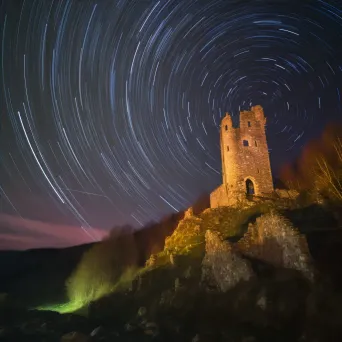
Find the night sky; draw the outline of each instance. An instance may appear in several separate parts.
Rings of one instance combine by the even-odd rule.
[[[1,8],[1,89],[0,98],[1,110],[0,221],[1,233],[17,239],[26,234],[29,225],[33,234],[35,222],[46,225],[46,235],[52,238],[45,245],[54,245],[54,235],[79,236],[80,242],[101,238],[100,229],[107,231],[114,226],[128,224],[137,227],[168,214],[189,207],[200,194],[211,191],[221,183],[221,164],[219,146],[219,123],[225,112],[231,113],[237,124],[239,111],[258,104],[263,105],[267,121],[267,136],[273,173],[277,174],[282,164],[297,158],[304,144],[319,135],[325,124],[341,119],[342,65],[342,1],[246,1],[218,1],[74,0],[29,0],[25,1],[5,0]],[[45,228],[41,227],[37,236],[42,236]]]

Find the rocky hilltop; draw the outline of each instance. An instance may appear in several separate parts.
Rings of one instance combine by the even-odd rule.
[[[1,317],[0,337],[7,341],[210,341],[342,341],[342,329],[339,321],[342,316],[342,298],[339,265],[333,262],[341,250],[342,240],[338,223],[332,214],[317,205],[307,208],[276,205],[272,203],[257,203],[247,208],[235,208],[223,207],[195,213],[190,207],[176,223],[172,233],[167,236],[163,248],[147,254],[143,263],[135,264],[133,259],[116,253],[113,261],[121,262],[120,273],[115,275],[116,286],[108,287],[78,312],[61,314],[49,311],[14,309],[7,300],[3,305],[8,314]],[[127,253],[137,241],[129,237],[119,244],[126,246],[119,253]],[[104,275],[102,282],[97,279],[96,284],[101,284],[108,280]],[[141,260],[141,252],[133,254]],[[91,283],[91,277],[83,279]],[[97,268],[103,267],[98,263]],[[108,251],[111,245],[107,244]]]

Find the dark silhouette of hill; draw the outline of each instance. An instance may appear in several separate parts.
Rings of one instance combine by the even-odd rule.
[[[0,251],[0,271],[1,275],[0,292],[5,292],[23,305],[40,304],[48,302],[57,302],[65,300],[64,295],[64,287],[65,281],[70,275],[80,260],[84,252],[93,246],[92,244],[76,246],[60,249],[38,249],[23,251]]]

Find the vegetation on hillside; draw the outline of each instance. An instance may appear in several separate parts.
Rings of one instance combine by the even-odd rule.
[[[76,268],[66,282],[66,291],[69,301],[63,304],[54,306],[41,307],[41,309],[54,310],[62,313],[73,312],[86,307],[90,303],[110,293],[123,286],[129,284],[139,271],[138,262],[138,253],[133,234],[124,230],[128,228],[123,226],[122,230],[118,229],[112,234],[101,242],[94,245],[84,253]]]
[[[69,301],[69,307],[76,308],[81,308],[98,299],[110,293],[120,286],[132,280],[135,276],[138,270],[137,259],[137,251],[131,234],[126,234],[116,238],[109,238],[85,252],[79,264],[74,272],[67,281],[66,288]]]
[[[300,157],[295,163],[287,165],[283,168],[281,175],[282,181],[286,183],[289,188],[296,189],[302,193],[307,195],[307,199],[312,201],[320,197],[322,201],[334,206],[342,206],[342,124],[335,124],[333,125],[328,125],[319,139],[311,142],[304,148]]]

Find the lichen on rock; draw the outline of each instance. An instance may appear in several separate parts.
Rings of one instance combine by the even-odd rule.
[[[247,281],[252,277],[253,273],[249,263],[233,251],[230,243],[222,240],[218,233],[210,230],[207,230],[205,234],[205,243],[206,241],[205,249],[206,253],[202,263],[202,282],[207,285],[215,287],[224,292],[235,286],[239,282],[244,280]]]

